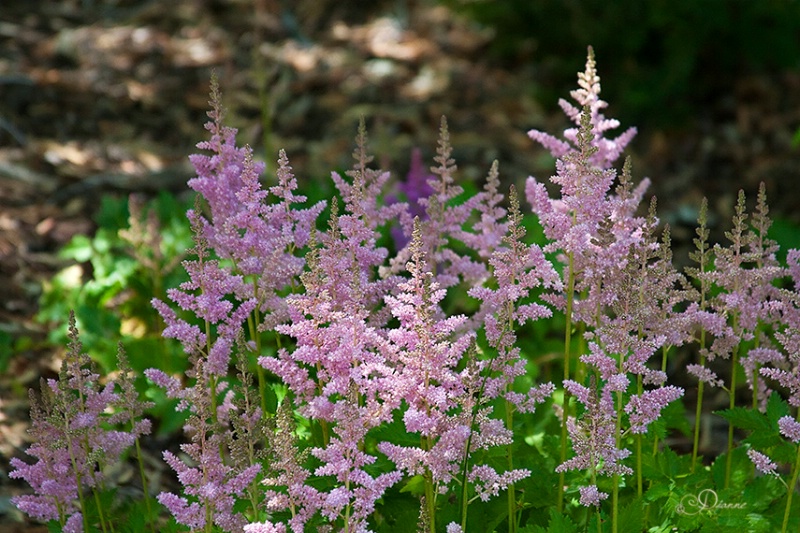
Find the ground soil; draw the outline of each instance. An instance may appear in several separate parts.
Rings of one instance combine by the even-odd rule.
[[[348,168],[358,117],[366,117],[376,163],[401,175],[407,170],[412,149],[419,146],[429,161],[434,153],[440,117],[447,116],[461,179],[480,183],[495,158],[505,182],[521,184],[530,173],[542,179],[553,173],[553,161],[524,134],[531,127],[557,133],[567,125],[558,109],[545,109],[534,97],[537,80],[535,62],[497,65],[488,52],[493,33],[430,1],[325,2],[298,0],[290,10],[280,0],[179,1],[4,0],[0,16],[0,333],[10,339],[29,338],[24,350],[0,356],[0,440],[0,528],[4,531],[44,531],[41,526],[29,525],[7,500],[24,488],[8,479],[7,458],[21,455],[26,445],[27,401],[24,391],[52,372],[55,349],[45,342],[46,326],[34,320],[42,284],[66,264],[56,253],[74,235],[94,231],[92,216],[101,195],[151,194],[164,189],[180,194],[192,173],[186,157],[203,137],[211,71],[219,76],[229,123],[240,128],[240,142],[249,142],[263,159],[274,162],[278,148],[285,149],[302,185],[327,187],[330,170]],[[641,123],[632,150],[635,177],[650,176],[661,219],[672,224],[679,258],[687,253],[701,196],[709,197],[717,235],[726,227],[739,187],[753,197],[760,181],[766,182],[773,214],[800,224],[800,150],[791,140],[800,123],[800,72],[779,72],[743,77],[689,121],[658,132]],[[601,77],[607,57],[598,59]]]

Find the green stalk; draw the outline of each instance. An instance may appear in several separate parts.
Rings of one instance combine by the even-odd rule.
[[[566,315],[564,358],[563,364],[564,370],[563,381],[570,379],[570,365],[571,353],[570,353],[572,326],[573,301],[575,289],[574,256],[571,251],[568,255],[568,282],[567,286],[565,315]],[[570,396],[568,391],[564,388],[563,403],[563,410],[561,430],[560,455],[560,465],[566,461],[568,432],[567,428],[568,408]],[[563,513],[564,505],[564,496],[565,472],[560,472],[559,477],[557,496],[557,509],[559,514]]]
[[[140,476],[142,483],[145,502],[147,513],[147,521],[149,529],[152,533],[156,533],[155,527],[153,525],[152,521],[153,515],[150,496],[146,478],[140,442],[138,437],[134,440],[137,457],[137,460]],[[131,423],[133,430],[133,420]]]
[[[691,471],[694,472],[696,467],[698,453],[700,428],[702,412],[702,405],[704,389],[704,383],[702,380],[698,382],[698,388],[695,415],[695,422],[693,440]],[[701,350],[705,348],[705,330],[701,330],[700,344]],[[706,363],[705,356],[701,356],[699,365],[704,367]]]
[[[430,471],[426,471],[424,475],[425,481],[425,497],[426,511],[428,518],[429,533],[436,533],[435,523],[436,505],[436,493],[432,477],[433,476]],[[424,451],[430,451],[431,447],[430,439],[427,437],[422,437],[422,446]]]
[[[619,474],[614,474],[612,478],[613,487],[612,488],[612,533],[617,533],[618,529],[619,515]],[[616,391],[617,403],[617,410],[615,426],[615,436],[617,449],[619,449],[621,440],[622,412],[623,395],[622,391]],[[622,358],[620,356],[620,367]]]
[[[517,528],[516,515],[516,493],[514,483],[510,483],[507,490],[508,520],[508,529],[509,533],[516,533]],[[513,430],[513,408],[512,403],[506,400],[506,426],[509,430]],[[509,472],[513,470],[513,451],[512,453],[513,442],[506,446],[507,467]]]
[[[731,382],[729,391],[729,409],[735,408],[735,395],[737,383],[736,377],[738,372],[736,372],[739,356],[739,344],[733,350],[731,366]],[[726,462],[725,479],[724,488],[728,488],[730,483],[730,478],[732,466],[732,456],[733,448],[734,428],[733,424],[729,422],[728,427],[727,453]],[[738,317],[734,316],[734,331],[738,330]]]
[[[261,337],[258,333],[257,327],[260,322],[260,316],[258,307],[247,317],[248,328],[251,339],[255,342],[256,346],[255,352],[257,357],[261,352]],[[256,373],[258,384],[260,400],[260,405],[262,412],[262,416],[266,416],[267,411],[266,398],[266,385],[264,369],[256,362]],[[258,302],[258,293],[257,278],[254,277],[253,284],[254,297]]]
[[[481,382],[474,405],[472,409],[470,425],[470,432],[467,439],[464,451],[464,457],[461,468],[461,500],[460,504],[461,518],[461,529],[466,532],[467,516],[467,511],[469,503],[468,485],[469,453],[471,445],[473,430],[478,412],[480,399],[482,398],[486,383],[488,378],[488,373]],[[490,360],[490,364],[486,367],[491,371],[492,365],[497,356],[497,351]]]
[[[641,433],[635,434],[636,458],[636,468],[637,490],[637,496],[641,499],[643,492],[642,461],[643,452],[642,451],[642,443],[643,437]],[[643,392],[643,379],[640,373],[637,377],[637,393],[640,397]]]
[[[795,463],[792,470],[791,476],[791,480],[787,488],[787,501],[785,509],[781,533],[786,533],[788,530],[788,526],[793,496],[800,472],[800,444],[797,448]],[[797,417],[800,418],[800,413]]]
[[[98,516],[103,532],[107,532],[106,523],[102,509],[102,507],[99,496],[98,491],[95,489],[92,490],[98,512]],[[113,532],[113,525],[109,524],[112,530]]]
[[[78,495],[80,506],[84,519],[82,520],[84,532],[86,533],[90,533],[88,522],[86,519],[87,515],[86,503],[84,499],[82,487],[82,477],[78,469],[77,464],[72,447],[71,439],[69,435],[68,421],[65,421],[67,428],[67,446],[69,455],[73,470],[76,476],[77,488]]]

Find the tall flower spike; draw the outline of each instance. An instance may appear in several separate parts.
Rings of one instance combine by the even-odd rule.
[[[470,287],[482,282],[487,274],[485,265],[469,255],[456,252],[450,239],[468,244],[474,241],[474,237],[464,229],[474,210],[479,208],[487,193],[481,192],[459,204],[454,201],[462,195],[463,188],[455,184],[454,175],[457,167],[453,158],[449,132],[446,118],[442,116],[435,160],[437,166],[431,167],[431,171],[436,177],[428,182],[434,192],[429,197],[420,199],[419,203],[424,206],[426,215],[425,220],[419,219],[423,227],[421,245],[437,281],[443,289],[455,286],[463,281]],[[390,268],[382,270],[382,275],[401,272],[411,255],[410,244],[390,260]],[[399,218],[405,235],[410,236],[413,231],[414,218],[407,212]]]
[[[411,258],[406,267],[412,277],[400,286],[402,292],[396,296],[386,296],[386,302],[401,325],[387,333],[396,357],[394,378],[388,384],[387,395],[405,401],[408,407],[404,414],[406,431],[419,434],[423,443],[422,448],[402,446],[386,442],[379,443],[379,451],[385,454],[403,471],[413,474],[426,472],[432,483],[438,487],[453,480],[463,455],[463,447],[470,432],[468,419],[458,416],[459,405],[467,386],[456,368],[474,339],[474,334],[466,334],[454,340],[450,336],[467,319],[463,315],[438,320],[438,304],[445,294],[427,267],[420,226],[417,221],[410,246]]]
[[[564,112],[578,127],[581,123],[582,109],[589,111],[593,134],[592,145],[597,149],[591,159],[592,164],[601,169],[611,168],[613,164],[621,155],[636,133],[636,128],[630,128],[614,139],[606,139],[604,135],[608,131],[619,127],[619,121],[605,118],[601,111],[609,104],[599,98],[601,89],[599,77],[597,73],[593,48],[589,47],[585,70],[578,74],[578,89],[570,92],[578,107],[562,99],[558,102]],[[579,128],[571,128],[564,131],[565,141],[538,130],[529,130],[529,137],[543,146],[556,158],[562,158],[580,148]]]
[[[390,177],[389,172],[371,169],[367,166],[373,161],[373,156],[368,154],[367,139],[367,132],[364,118],[361,117],[355,141],[356,145],[353,153],[354,167],[344,173],[353,181],[348,182],[336,172],[332,172],[331,176],[344,201],[345,210],[362,220],[367,228],[372,231],[377,231],[378,227],[391,220],[395,219],[406,210],[407,205],[387,202],[383,205],[379,200]]]
[[[568,419],[568,429],[575,453],[574,457],[556,467],[556,472],[563,472],[577,469],[591,471],[593,478],[597,475],[627,475],[634,472],[620,462],[630,455],[630,451],[625,449],[619,450],[616,445],[615,427],[616,413],[610,388],[606,387],[599,393],[593,377],[589,388],[570,380],[565,382],[563,386],[587,409],[580,420]],[[600,500],[607,498],[608,494],[601,492],[595,493],[591,486],[582,492],[581,503],[586,506],[599,504]]]
[[[41,401],[37,400],[31,390],[31,432],[34,442],[27,450],[27,454],[38,459],[33,465],[12,457],[10,464],[15,469],[8,475],[13,478],[26,480],[34,490],[34,494],[14,497],[11,502],[28,515],[40,520],[57,520],[65,531],[83,531],[84,491],[99,489],[103,483],[105,467],[116,462],[133,443],[137,435],[147,431],[146,424],[134,425],[134,432],[117,431],[103,428],[104,422],[127,422],[139,409],[133,405],[131,413],[119,412],[111,416],[105,413],[119,407],[122,400],[114,391],[114,381],[101,387],[98,375],[89,368],[91,362],[83,351],[74,315],[71,311],[69,326],[69,347],[57,380],[41,381]]]
[[[359,531],[366,527],[366,521],[386,489],[401,478],[400,472],[386,472],[374,475],[367,471],[377,458],[366,451],[364,444],[368,431],[392,420],[392,412],[400,402],[382,394],[393,372],[386,360],[385,351],[387,344],[383,333],[369,324],[376,302],[376,296],[387,293],[386,280],[374,281],[375,267],[385,259],[385,250],[375,248],[376,234],[369,226],[364,213],[339,212],[338,201],[332,201],[329,230],[321,238],[321,247],[315,248],[308,262],[310,269],[301,276],[305,292],[287,298],[289,322],[276,327],[278,332],[295,339],[295,348],[280,350],[277,356],[259,358],[259,363],[282,379],[289,387],[298,412],[320,428],[323,440],[310,451],[322,463],[313,471],[316,477],[333,478],[334,489],[317,493],[322,502],[320,512],[330,523],[350,531]],[[359,206],[345,201],[347,211]]]
[[[261,464],[246,465],[240,470],[227,465],[223,454],[226,442],[226,432],[220,421],[230,417],[224,412],[229,406],[225,404],[218,409],[212,401],[210,395],[223,392],[224,385],[210,392],[212,380],[202,368],[197,368],[198,381],[194,388],[188,390],[187,398],[190,402],[191,414],[184,429],[187,433],[192,435],[192,443],[181,444],[181,450],[196,466],[187,465],[181,458],[168,451],[163,452],[164,461],[176,472],[186,497],[164,491],[158,495],[158,501],[168,509],[177,522],[196,530],[210,526],[212,522],[226,532],[241,531],[247,520],[234,506],[238,498],[243,495],[260,471]],[[203,366],[201,360],[197,366]]]

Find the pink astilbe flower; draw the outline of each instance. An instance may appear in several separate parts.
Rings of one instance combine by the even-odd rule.
[[[692,364],[686,367],[687,372],[695,377],[700,381],[708,384],[714,387],[720,387],[724,386],[724,381],[720,378],[711,370],[704,366]]]
[[[512,187],[510,198],[511,205],[509,218],[506,224],[507,233],[502,240],[504,246],[496,249],[489,260],[498,288],[476,287],[468,291],[471,296],[481,299],[487,340],[491,346],[497,350],[497,355],[489,360],[478,361],[478,370],[482,375],[482,401],[487,402],[503,395],[520,412],[529,412],[553,390],[550,384],[530,390],[526,395],[513,392],[511,388],[515,379],[525,373],[525,360],[520,357],[519,349],[514,346],[516,341],[515,326],[551,316],[550,308],[537,303],[522,303],[533,290],[540,288],[561,290],[561,279],[538,245],[524,244],[525,233],[516,192]]]
[[[274,458],[270,465],[270,475],[261,481],[267,488],[264,495],[266,509],[270,512],[291,511],[291,518],[287,522],[293,533],[304,533],[305,525],[324,504],[325,496],[307,483],[311,474],[302,464],[306,454],[299,451],[295,433],[296,427],[290,402],[284,401],[279,407],[276,416],[276,430],[271,441]]]
[[[165,491],[158,495],[158,501],[168,509],[176,521],[193,529],[203,529],[210,519],[223,530],[229,532],[240,531],[247,522],[246,518],[234,509],[237,498],[242,496],[261,470],[260,464],[247,465],[237,469],[227,464],[222,453],[228,443],[226,439],[226,432],[212,404],[211,394],[215,392],[210,386],[208,374],[197,368],[197,382],[195,386],[184,391],[185,406],[192,411],[184,429],[192,437],[192,443],[181,444],[181,449],[193,464],[187,464],[168,450],[163,453],[164,460],[176,473],[183,488],[184,497]],[[218,390],[225,386],[219,385]]]
[[[759,370],[761,375],[776,381],[781,386],[788,389],[788,403],[794,407],[800,407],[800,370],[800,352],[796,348],[800,339],[800,332],[795,324],[800,324],[799,322],[790,323],[784,330],[776,334],[776,337],[786,353],[786,360],[777,367],[764,367]],[[786,316],[790,321],[800,319],[800,315],[793,306],[792,308],[787,308]]]
[[[718,291],[717,295],[710,303],[711,309],[721,316],[729,317],[730,328],[725,337],[716,339],[709,349],[714,357],[729,358],[733,356],[745,367],[748,383],[761,408],[765,408],[770,389],[758,379],[759,369],[764,362],[775,359],[777,352],[769,351],[773,348],[771,339],[761,333],[764,328],[777,327],[781,320],[783,304],[779,289],[772,282],[786,274],[775,259],[776,244],[765,236],[770,225],[763,182],[759,190],[756,209],[752,216],[752,225],[748,224],[744,192],[740,190],[735,209],[732,229],[724,233],[729,241],[728,246],[714,245],[715,270],[706,274]],[[741,354],[738,349],[741,342],[758,338],[757,349]]]
[[[492,224],[489,219],[497,214],[496,201],[491,189],[479,193],[460,203],[455,202],[463,194],[463,188],[455,184],[454,175],[457,167],[452,156],[452,148],[446,119],[442,116],[437,152],[434,161],[438,164],[430,169],[437,177],[428,182],[433,191],[428,197],[418,199],[418,203],[425,208],[426,217],[418,217],[422,228],[422,247],[436,277],[437,282],[443,290],[463,282],[470,287],[482,282],[487,274],[485,265],[475,257],[457,252],[451,245],[451,240],[462,242],[475,249],[475,255],[490,249],[492,240],[498,236],[497,231],[488,231]],[[390,267],[382,269],[382,274],[399,273],[411,258],[412,252],[410,243],[390,260]],[[480,239],[464,228],[476,208],[480,211],[483,228],[488,230]],[[415,218],[409,210],[401,211],[399,220],[406,238],[412,236]]]
[[[588,366],[596,369],[601,381],[590,390],[565,376],[564,388],[586,407],[578,418],[566,418],[567,429],[576,456],[559,464],[557,472],[579,469],[588,469],[593,483],[596,475],[625,475],[633,472],[620,462],[631,453],[620,445],[621,432],[644,433],[668,403],[683,395],[683,389],[664,385],[667,373],[652,367],[651,358],[660,351],[663,368],[668,348],[690,341],[693,316],[683,310],[690,295],[682,275],[673,269],[668,228],[660,243],[656,235],[657,221],[653,199],[648,217],[636,215],[649,180],[633,186],[630,159],[626,160],[619,176],[612,166],[636,132],[631,128],[613,141],[603,136],[620,123],[605,118],[600,111],[608,105],[599,98],[600,85],[591,48],[584,72],[578,75],[579,89],[571,94],[580,106],[576,107],[562,100],[561,107],[577,126],[564,132],[565,142],[538,131],[529,132],[532,139],[546,146],[557,159],[557,174],[550,180],[560,187],[560,198],[552,199],[543,184],[530,177],[526,185],[526,195],[550,242],[543,250],[561,252],[557,259],[564,265],[562,282],[541,298],[566,312],[570,328],[581,323],[590,352],[581,356],[579,374]],[[600,496],[587,488],[581,500],[588,505],[599,504]],[[622,409],[629,414],[630,428],[622,427]],[[630,385],[634,383],[637,393],[628,397]],[[566,372],[571,354],[565,353]]]
[[[41,400],[37,400],[31,390],[31,435],[34,441],[26,453],[38,460],[31,465],[13,457],[10,462],[14,469],[8,476],[27,481],[34,490],[34,494],[13,497],[11,502],[25,513],[39,520],[58,520],[65,531],[83,531],[83,492],[87,490],[99,490],[104,482],[104,469],[117,461],[139,436],[149,432],[149,421],[138,420],[144,408],[131,394],[129,389],[123,389],[123,398],[115,391],[116,385],[112,380],[102,387],[99,382],[99,376],[89,368],[90,362],[79,340],[74,313],[70,313],[69,332],[69,349],[62,365],[58,380],[42,380]],[[132,431],[118,431],[106,428],[106,424],[127,424]]]
[[[446,529],[446,533],[463,533],[463,531],[462,527],[454,522],[452,522],[447,525]]]
[[[355,163],[353,168],[345,173],[352,181],[348,181],[336,172],[332,172],[331,176],[344,201],[345,210],[363,221],[368,230],[376,231],[378,227],[398,217],[409,208],[409,204],[388,202],[384,206],[378,201],[390,176],[388,172],[370,169],[367,165],[373,160],[373,156],[369,155],[367,149],[367,136],[365,123],[363,117],[360,121],[353,156]],[[413,199],[417,202],[422,198],[426,196],[424,188],[419,182],[422,178],[416,176],[414,186],[423,190],[416,190]],[[419,169],[413,169],[414,162],[412,159],[412,169],[419,173]]]
[[[255,311],[263,329],[269,329],[283,320],[285,311],[283,292],[295,283],[304,266],[304,259],[294,253],[307,245],[317,217],[324,207],[322,201],[309,208],[297,210],[297,205],[304,203],[307,197],[295,194],[297,184],[285,153],[280,151],[276,173],[278,184],[265,190],[258,179],[265,165],[254,161],[250,147],[236,147],[236,130],[222,126],[223,115],[218,85],[212,80],[210,122],[205,126],[211,133],[210,140],[198,144],[198,148],[210,151],[212,155],[198,154],[189,157],[198,175],[189,181],[189,186],[200,194],[207,206],[208,215],[203,215],[198,207],[188,213],[195,233],[198,261],[186,264],[192,279],[181,291],[173,290],[168,296],[182,308],[215,325],[227,317],[226,330],[236,330],[237,320],[245,320],[248,314]],[[236,336],[222,333],[216,351],[220,363]],[[250,311],[231,316],[233,301],[241,304],[252,300]],[[224,263],[204,259],[203,252],[211,249]],[[168,327],[174,327],[175,321],[168,316],[163,316]]]
[[[383,301],[384,294],[395,292],[400,279],[397,275],[377,276],[389,254],[387,248],[377,246],[381,227],[406,215],[410,204],[386,201],[386,205],[382,205],[381,196],[390,176],[388,172],[367,168],[373,157],[368,155],[366,128],[362,117],[355,141],[356,147],[353,152],[354,166],[345,173],[349,181],[333,171],[332,178],[344,201],[342,216],[338,216],[338,205],[331,205],[331,231],[322,237],[323,246],[319,253],[322,269],[330,279],[328,285],[351,294],[343,295],[332,292],[330,296],[336,300],[353,301],[368,311],[367,322],[377,327],[383,327],[391,316]]]
[[[604,137],[605,132],[618,128],[620,124],[618,120],[605,118],[601,111],[609,104],[598,97],[601,91],[600,79],[597,73],[593,49],[589,46],[585,70],[578,74],[578,89],[569,93],[579,106],[577,107],[563,99],[559,99],[559,105],[565,113],[578,127],[565,130],[564,135],[566,142],[539,130],[531,130],[528,134],[531,139],[540,143],[558,159],[580,150],[579,129],[581,122],[582,109],[588,109],[591,117],[594,153],[591,159],[592,164],[601,169],[611,168],[635,135],[637,130],[631,127],[615,139],[608,139]]]
[[[800,422],[787,415],[778,420],[778,424],[780,433],[789,440],[796,444],[800,442]]]
[[[274,524],[268,521],[266,522],[251,523],[244,526],[244,533],[286,533],[286,528],[284,524]]]
[[[769,457],[762,453],[752,449],[748,449],[747,454],[755,466],[761,473],[771,475],[778,475],[776,471],[778,465],[772,461]]]
[[[579,489],[581,505],[588,507],[592,506],[599,507],[602,501],[608,498],[609,494],[599,491],[596,485],[591,485],[583,487]]]
[[[501,246],[508,230],[508,224],[502,220],[506,215],[506,210],[500,206],[504,199],[503,194],[499,192],[499,163],[495,160],[492,164],[486,179],[483,192],[478,195],[479,201],[475,208],[479,219],[472,226],[472,232],[464,232],[460,237],[461,241],[475,251],[480,259],[485,261],[490,259],[494,251]]]
[[[649,424],[660,417],[662,409],[672,402],[683,396],[683,389],[673,386],[666,386],[646,391],[639,395],[635,395],[631,396],[624,409],[629,416],[631,431],[634,433],[645,433]]]
[[[468,334],[452,339],[452,335],[467,318],[462,316],[437,320],[437,305],[445,294],[428,270],[421,235],[421,226],[417,222],[411,244],[412,257],[407,266],[412,277],[400,286],[402,292],[396,296],[386,296],[386,302],[401,325],[387,333],[395,354],[393,379],[388,383],[385,393],[391,398],[402,400],[408,405],[403,418],[406,430],[420,435],[422,447],[413,447],[384,442],[377,447],[403,471],[411,475],[424,473],[435,486],[443,487],[452,481],[458,470],[470,432],[469,417],[462,410],[468,385],[463,374],[455,369],[474,341],[474,335]],[[500,440],[507,440],[509,436],[500,436]]]
[[[555,467],[557,472],[576,470],[588,470],[597,475],[628,475],[634,471],[620,462],[631,454],[628,449],[618,449],[616,442],[616,420],[617,416],[611,391],[605,389],[599,393],[594,385],[590,389],[568,379],[563,385],[586,409],[584,415],[578,420],[570,418],[568,422],[568,430],[576,456]]]
[[[353,173],[354,184],[340,180],[347,212],[340,216],[337,203],[333,203],[329,230],[321,236],[321,247],[313,249],[308,255],[309,270],[301,276],[305,293],[287,297],[289,323],[276,327],[278,332],[296,339],[296,348],[280,350],[276,356],[258,358],[260,365],[280,377],[292,390],[297,411],[322,427],[324,445],[311,449],[311,453],[324,463],[314,471],[315,476],[333,477],[336,485],[330,491],[316,493],[321,502],[313,501],[322,516],[332,523],[345,522],[348,530],[362,530],[377,501],[387,489],[401,478],[400,472],[387,472],[374,476],[366,471],[376,461],[374,456],[364,452],[364,441],[368,430],[392,421],[392,411],[400,406],[400,396],[385,393],[395,373],[386,358],[390,347],[383,332],[369,323],[384,324],[379,297],[392,289],[394,279],[376,279],[377,267],[386,258],[387,250],[376,247],[377,237],[375,224],[384,222],[381,210],[375,208],[377,188],[363,181],[364,175],[378,178],[363,168]],[[364,144],[363,133],[358,144]]]
[[[628,261],[631,247],[641,243],[643,220],[634,215],[649,182],[645,179],[635,189],[630,186],[628,172],[622,174],[616,196],[611,192],[616,173],[611,166],[636,132],[633,128],[614,140],[605,139],[602,134],[618,125],[617,121],[604,118],[599,111],[607,105],[599,99],[600,85],[596,72],[593,53],[590,48],[585,71],[578,76],[580,89],[572,92],[581,109],[562,101],[562,108],[579,127],[566,130],[564,135],[568,142],[560,141],[544,133],[533,131],[529,135],[550,150],[557,159],[557,174],[550,179],[560,187],[560,199],[551,199],[543,183],[529,177],[526,184],[526,195],[550,242],[544,251],[562,251],[560,259],[565,265],[565,277],[574,277],[574,293],[587,295],[572,302],[574,319],[589,324],[595,324],[598,308],[613,303],[615,291],[602,290],[603,284],[624,268]],[[562,309],[566,308],[565,294],[554,293],[544,297]]]
[[[496,497],[500,492],[505,490],[516,482],[526,478],[532,473],[526,469],[518,469],[499,474],[492,468],[486,465],[474,466],[468,477],[469,481],[474,484],[477,496],[483,501],[489,501],[492,497]]]

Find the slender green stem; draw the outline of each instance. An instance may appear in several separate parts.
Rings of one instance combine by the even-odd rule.
[[[701,379],[698,384],[698,388],[696,404],[692,456],[691,470],[694,472],[696,467],[698,455],[700,430],[702,413],[702,405],[704,390],[704,383]],[[704,329],[701,333],[701,349],[703,349],[705,344],[705,333]],[[701,356],[700,361],[700,366],[704,367],[706,363],[705,356]]]
[[[507,490],[508,520],[508,529],[509,533],[515,533],[517,529],[516,516],[516,492],[514,483],[510,483]],[[506,401],[506,428],[513,432],[513,406],[510,401]],[[507,468],[509,472],[513,470],[513,442],[506,445]]]
[[[104,533],[108,531],[106,526],[106,522],[103,511],[103,507],[101,503],[98,491],[95,489],[92,490],[97,509],[99,521],[102,529]],[[113,530],[113,525],[109,524],[111,527],[112,532]]]
[[[430,471],[426,471],[424,475],[425,481],[425,499],[426,511],[428,518],[429,533],[436,533],[435,523],[436,521],[436,492],[433,480],[433,476]],[[424,450],[429,451],[431,447],[431,443],[429,438],[423,436],[422,441]]]
[[[794,491],[795,491],[800,473],[800,444],[797,448],[795,463],[792,470],[791,476],[791,480],[787,488],[787,501],[785,509],[781,533],[786,533],[788,530],[788,526],[793,496]]]
[[[573,303],[575,288],[574,257],[571,251],[568,255],[568,282],[567,286],[565,316],[566,314],[564,357],[563,365],[564,371],[563,380],[565,381],[571,378],[570,371],[572,323]],[[568,433],[567,428],[567,422],[570,396],[568,391],[564,388],[563,399],[560,450],[560,464],[566,462]],[[563,512],[564,506],[564,496],[565,472],[560,472],[559,477],[557,496],[557,509],[559,514]]]
[[[729,391],[729,409],[735,408],[735,396],[737,384],[737,368],[739,356],[739,346],[737,345],[733,351],[731,362],[731,382]],[[729,422],[728,428],[727,451],[724,488],[729,488],[732,466],[732,455],[734,443],[734,428],[733,424]],[[734,316],[734,327],[735,329],[738,321]]]
[[[88,522],[85,518],[87,517],[87,510],[82,488],[82,477],[78,469],[71,441],[72,440],[68,435],[67,442],[67,446],[70,459],[76,478],[77,489],[80,506],[84,518],[83,523],[84,532],[89,533],[89,526]],[[67,429],[68,427],[68,421],[67,423]]]
[[[642,458],[643,453],[642,450],[642,441],[643,439],[642,434],[638,433],[635,435],[636,459],[636,469],[637,491],[637,495],[640,499],[643,494]],[[641,374],[637,374],[637,393],[640,397],[643,393],[643,379]]]
[[[142,452],[139,438],[138,437],[134,440],[137,457],[137,461],[140,475],[147,514],[147,521],[149,529],[152,533],[156,533],[155,527],[152,522],[153,515],[150,495],[145,472]],[[133,427],[133,422],[131,422],[131,423]]]
[[[612,488],[612,532],[617,533],[618,529],[619,515],[618,511],[619,507],[619,474],[614,474],[612,478],[613,487]],[[615,429],[616,446],[619,450],[621,441],[622,412],[623,404],[623,395],[622,391],[616,391],[616,397],[617,403]]]

